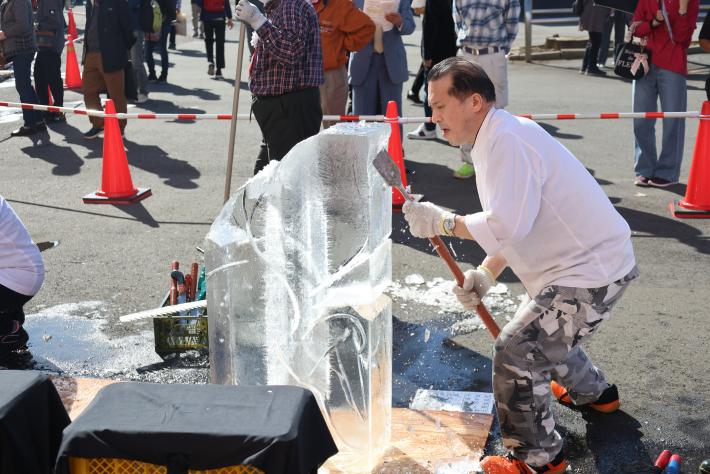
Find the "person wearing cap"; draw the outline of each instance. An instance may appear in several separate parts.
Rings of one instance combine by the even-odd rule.
[[[450,144],[472,143],[471,159],[477,168],[476,187],[482,210],[465,215],[456,215],[428,202],[405,202],[403,212],[413,237],[432,238],[439,235],[476,241],[487,254],[481,265],[465,272],[463,285],[454,284],[453,292],[465,308],[473,311],[507,266],[520,280],[527,293],[511,321],[503,327],[494,344],[492,385],[502,440],[509,452],[508,456],[487,456],[480,462],[486,474],[561,474],[568,465],[551,407],[553,397],[565,406],[583,406],[602,413],[610,413],[621,407],[618,390],[593,363],[582,347],[611,316],[612,309],[638,274],[629,227],[591,174],[565,147],[534,122],[497,108],[495,86],[481,66],[459,57],[448,58],[433,67],[428,78],[432,118]]]

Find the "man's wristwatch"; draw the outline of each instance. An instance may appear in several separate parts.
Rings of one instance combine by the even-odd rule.
[[[449,236],[453,236],[456,223],[455,219],[456,215],[451,213],[443,214],[442,221],[442,228],[444,235]]]

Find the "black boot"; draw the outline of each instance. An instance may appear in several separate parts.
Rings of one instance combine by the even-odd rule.
[[[162,71],[160,76],[158,77],[157,82],[160,83],[166,83],[167,81],[167,71],[165,70],[166,71]]]
[[[583,57],[583,61],[582,66],[579,72],[581,74],[586,74],[588,68],[590,55],[591,43],[588,41],[586,46],[585,53]]]
[[[148,76],[148,81],[154,82],[158,80],[154,70],[150,70]]]

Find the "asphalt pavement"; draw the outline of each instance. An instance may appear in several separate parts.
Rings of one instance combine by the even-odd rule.
[[[134,120],[126,128],[125,146],[134,185],[152,188],[153,196],[133,206],[85,205],[80,198],[98,188],[101,178],[102,140],[86,140],[80,135],[90,128],[87,117],[69,115],[68,124],[52,126],[47,136],[9,139],[10,131],[22,124],[15,113],[0,110],[0,192],[20,215],[35,241],[60,239],[61,245],[44,253],[47,275],[42,291],[25,307],[37,333],[48,333],[32,341],[38,354],[55,338],[39,325],[48,312],[67,315],[66,320],[100,322],[91,330],[102,334],[92,347],[125,352],[135,346],[150,353],[152,327],[148,321],[126,324],[117,322],[120,315],[157,306],[168,289],[171,260],[187,263],[201,258],[197,251],[223,202],[229,126],[227,121],[194,121]],[[572,473],[648,473],[653,459],[665,448],[683,455],[686,472],[695,472],[702,459],[710,458],[710,392],[705,379],[710,368],[708,310],[710,294],[710,220],[678,220],[669,215],[668,202],[685,194],[685,184],[663,190],[634,187],[632,122],[628,120],[577,120],[540,123],[546,130],[570,149],[594,176],[633,230],[633,243],[642,275],[629,289],[587,350],[621,392],[622,411],[611,415],[574,412],[557,406],[558,428],[566,439]],[[394,405],[406,406],[416,388],[490,391],[491,338],[483,330],[450,332],[452,315],[419,299],[394,296]],[[577,60],[509,63],[510,113],[593,113],[631,110],[631,84],[610,74],[606,78],[579,76]],[[237,30],[227,31],[227,65],[224,79],[209,78],[202,40],[178,36],[178,51],[170,51],[171,68],[166,85],[151,85],[150,102],[130,108],[129,112],[231,113],[238,35]],[[479,210],[474,181],[453,180],[450,175],[459,165],[459,151],[442,141],[414,142],[406,139],[404,145],[413,190],[433,202],[462,214]],[[407,276],[417,274],[430,283],[450,276],[425,241],[409,237],[400,215],[394,217],[393,279],[402,284]],[[256,121],[239,121],[232,191],[251,176],[261,138]],[[145,380],[146,369],[120,367],[120,358],[112,369],[104,357],[98,370],[88,359],[64,367],[47,352],[42,356],[61,372]],[[699,110],[704,97],[703,83],[710,70],[710,55],[692,55],[688,85],[689,110]],[[484,255],[475,244],[451,241],[450,246],[464,268],[477,265]],[[698,120],[687,120],[682,181],[686,183],[698,127]],[[207,381],[205,365],[197,362],[185,377],[171,377],[164,366],[159,381]],[[412,81],[419,62],[419,33],[405,38]],[[513,274],[507,270],[500,279],[508,287],[511,302],[524,291]],[[239,113],[248,113],[250,100],[244,66]],[[0,100],[17,100],[11,80],[0,82]],[[488,446],[489,452],[501,451],[500,435],[494,430]],[[422,107],[405,102],[405,116],[423,116]],[[66,103],[81,106],[81,94],[67,90]],[[58,332],[78,331],[75,323],[62,327],[61,322],[52,327]],[[68,352],[84,338],[78,336],[62,350]],[[497,312],[498,323],[504,325],[507,311]]]

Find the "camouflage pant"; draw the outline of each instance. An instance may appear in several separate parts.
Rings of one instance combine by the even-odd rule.
[[[627,276],[605,287],[585,289],[552,285],[544,288],[532,301],[529,297],[521,305],[512,321],[504,327],[496,342],[493,363],[493,389],[504,445],[518,458],[533,466],[541,466],[553,460],[562,447],[562,439],[555,429],[555,423],[550,406],[551,400],[550,380],[554,379],[569,390],[570,396],[577,405],[595,401],[607,386],[603,372],[594,366],[580,344],[594,334],[601,322],[610,317],[612,308],[624,293],[630,281],[639,276],[636,267]]]

